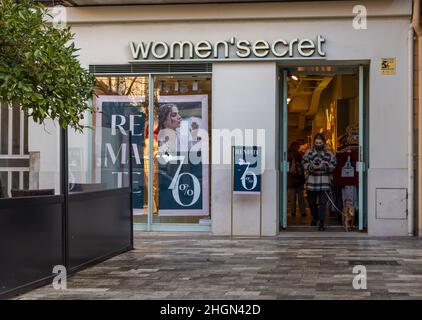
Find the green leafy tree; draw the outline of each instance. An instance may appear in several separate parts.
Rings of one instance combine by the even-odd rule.
[[[55,27],[51,22],[52,16],[48,14],[48,9],[30,0],[0,0],[0,100],[15,106],[20,105],[25,113],[36,122],[41,123],[47,118],[57,120],[62,128],[69,126],[77,130],[82,130],[83,126],[79,123],[87,111],[93,112],[90,101],[93,95],[93,90],[95,79],[88,71],[81,67],[76,54],[79,49],[75,48],[73,40],[74,36],[69,27]]]

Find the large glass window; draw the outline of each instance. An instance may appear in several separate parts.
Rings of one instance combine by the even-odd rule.
[[[134,223],[146,223],[148,210],[147,192],[148,164],[145,160],[147,156],[148,137],[146,133],[148,132],[148,77],[141,76],[127,77],[98,77],[95,91],[96,95],[93,100],[96,111],[92,118],[93,129],[91,141],[95,146],[95,153],[98,158],[96,162],[96,171],[101,173],[101,181],[107,180],[109,187],[120,187],[128,185],[129,180],[128,173],[128,166],[117,168],[125,163],[127,156],[132,155]],[[131,145],[125,140],[131,135]]]
[[[210,181],[209,162],[210,138],[211,80],[208,76],[167,76],[165,77],[156,77],[154,84],[156,105],[155,106],[155,129],[156,135],[154,139],[155,147],[153,164],[154,168],[154,207],[152,223],[182,223],[205,224],[209,223],[210,209],[209,199]]]
[[[148,88],[147,77],[98,77],[93,100],[94,113],[86,115],[83,123],[86,127],[82,133],[69,129],[68,134],[69,192],[73,193],[78,192],[86,192],[129,187],[129,158],[132,153],[133,177],[133,202],[135,215],[143,214],[144,208],[144,178],[143,152],[145,135],[146,92]]]
[[[149,77],[135,76],[118,77],[114,76],[97,76],[96,95],[93,102],[97,111],[92,120],[95,131],[92,138],[96,147],[106,150],[106,155],[115,159],[120,149],[107,147],[104,135],[98,132],[109,132],[107,136],[114,136],[119,133],[127,135],[131,132],[132,144],[131,149],[133,168],[133,191],[134,223],[157,224],[167,223],[188,224],[209,224],[209,171],[208,167],[209,157],[209,138],[211,99],[211,78],[206,76],[186,76],[167,76],[153,77],[154,83],[149,84]],[[148,191],[152,192],[151,210],[148,210]],[[149,118],[149,105],[154,106],[152,119]],[[153,138],[149,137],[149,125],[153,126]],[[151,151],[152,167],[150,167],[150,149]],[[152,94],[150,103],[150,85]],[[152,175],[150,186],[150,169]]]
[[[206,75],[177,75],[171,76],[98,76],[93,100],[94,114],[87,113],[81,124],[86,126],[82,133],[68,128],[68,187],[70,193],[88,192],[119,188],[129,186],[129,156],[132,160],[132,175],[134,222],[151,225],[210,225],[210,178],[209,161],[211,117],[211,77]],[[0,107],[0,198],[24,195],[25,190],[37,190],[39,194],[59,194],[61,190],[60,171],[60,126],[49,119],[42,125],[38,125],[24,115],[18,107],[2,103]],[[149,191],[152,197],[150,209],[148,198]],[[150,117],[149,106],[154,106]],[[150,138],[150,125],[153,133]]]

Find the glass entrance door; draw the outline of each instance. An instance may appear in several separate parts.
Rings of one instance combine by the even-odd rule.
[[[364,230],[367,224],[366,213],[366,195],[367,137],[366,83],[367,73],[364,66],[300,66],[282,69],[280,73],[280,97],[279,127],[280,207],[280,229],[302,227],[306,230],[318,230],[310,225],[314,217],[322,214],[311,211],[307,199],[307,178],[309,173],[302,167],[302,159],[307,150],[312,149],[314,136],[319,132],[325,137],[327,149],[335,155],[338,163],[329,176],[332,187],[327,194],[327,210],[322,210],[325,224],[337,231],[343,231],[343,213],[346,208],[351,208],[355,215],[353,223],[355,230]]]
[[[288,108],[287,104],[288,94],[288,72],[287,68],[282,70],[281,82],[282,88],[281,105],[280,134],[281,132],[280,140],[281,144],[280,149],[281,154],[280,159],[281,160],[280,167],[281,192],[280,197],[281,202],[280,209],[281,207],[280,218],[280,224],[283,229],[287,228],[287,196],[288,192],[287,183],[288,166],[287,155],[288,121]]]

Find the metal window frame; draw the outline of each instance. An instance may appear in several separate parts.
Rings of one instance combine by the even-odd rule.
[[[212,76],[212,67],[208,66],[206,67],[211,71],[185,72],[136,72],[132,73],[124,72],[116,72],[108,73],[96,72],[95,67],[97,65],[90,65],[90,70],[93,75],[99,77],[111,77],[115,76],[126,77],[135,77],[139,76],[148,77],[148,107],[149,111],[148,124],[148,136],[153,138],[154,128],[153,124],[154,120],[154,85],[156,77],[165,76],[191,75],[189,76],[207,75]],[[183,223],[153,223],[153,184],[148,182],[148,196],[147,203],[148,207],[147,212],[147,223],[133,223],[133,229],[139,231],[146,231],[150,232],[157,231],[186,231],[211,232],[211,225],[206,225]],[[148,181],[153,181],[153,144],[149,142],[148,159],[149,164],[148,169]],[[171,66],[176,66],[179,64],[172,64],[168,65],[162,64],[166,67]],[[120,65],[125,67],[133,65]],[[211,65],[208,62],[207,65]]]

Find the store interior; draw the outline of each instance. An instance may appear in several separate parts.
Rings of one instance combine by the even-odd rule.
[[[310,226],[312,218],[306,196],[305,174],[300,162],[301,157],[312,144],[312,140],[316,133],[321,133],[325,136],[328,149],[332,151],[336,157],[338,162],[335,170],[332,175],[332,191],[330,195],[332,202],[328,201],[325,225],[343,229],[342,213],[345,206],[353,206],[358,217],[358,196],[359,181],[356,167],[359,151],[359,132],[358,77],[355,72],[341,72],[331,67],[298,68],[288,74],[288,95],[287,99],[288,115],[287,123],[288,127],[288,152],[289,170],[287,183],[288,187],[287,219],[289,227],[301,227]]]

